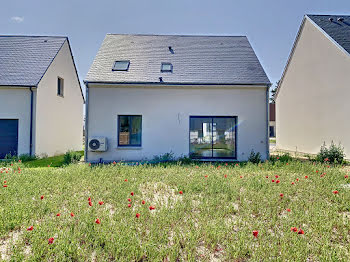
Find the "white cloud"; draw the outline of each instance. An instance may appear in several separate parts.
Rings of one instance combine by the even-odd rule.
[[[24,17],[14,16],[10,18],[12,19],[11,20],[15,22],[20,23],[24,21]]]

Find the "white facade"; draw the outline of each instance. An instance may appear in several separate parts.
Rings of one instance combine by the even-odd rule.
[[[30,136],[30,116],[31,98],[31,94],[29,88],[17,87],[10,87],[0,86],[0,119],[18,119],[18,154],[29,154]]]
[[[104,152],[94,152],[88,151],[87,158],[88,162],[123,160],[129,161],[136,160],[151,160],[154,156],[172,152],[177,157],[189,155],[189,116],[237,116],[238,120],[237,133],[237,160],[242,161],[247,159],[252,150],[261,153],[263,160],[268,157],[267,87],[238,86],[144,86],[101,85],[88,83],[88,138],[97,137],[106,137],[108,141],[108,150]],[[142,115],[142,147],[118,147],[118,115]]]
[[[350,123],[348,120],[350,112],[350,105],[349,101],[350,95],[350,55],[338,45],[316,25],[308,18],[306,17],[300,31],[299,37],[296,42],[277,94],[276,103],[277,137],[277,148],[287,150],[313,154],[318,153],[323,142],[329,145],[332,140],[336,143],[341,143],[345,148],[345,152],[348,159],[350,156]]]
[[[84,102],[74,64],[70,51],[68,41],[66,41],[45,73],[37,87],[32,87],[33,93],[33,119],[32,154],[40,156],[51,156],[64,153],[70,150],[82,150],[83,134],[83,106]],[[0,86],[0,119],[18,119],[18,155],[30,153],[30,131],[31,109],[31,96],[30,87]],[[57,78],[60,77],[64,79],[64,97],[57,96]]]

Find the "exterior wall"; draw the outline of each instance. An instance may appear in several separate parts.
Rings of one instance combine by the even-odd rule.
[[[341,143],[345,148],[347,158],[350,158],[350,123],[348,119],[350,111],[350,105],[349,101],[350,95],[350,56],[337,47],[334,43],[317,28],[306,18],[301,34],[279,90],[276,101],[277,113],[277,148],[287,150],[314,154],[318,152],[324,141],[328,144],[333,140],[336,143]]]
[[[18,155],[25,154],[29,154],[30,150],[30,118],[31,98],[31,94],[29,88],[17,87],[0,87],[0,119],[18,119]],[[36,99],[33,99],[34,104]]]
[[[35,153],[38,155],[46,155],[50,156],[64,153],[70,150],[82,150],[83,106],[83,100],[79,85],[79,81],[76,75],[72,58],[70,52],[68,42],[66,41],[40,82],[38,86],[36,112]],[[60,77],[64,79],[64,97],[57,96],[57,78]]]
[[[263,158],[267,159],[267,106],[266,87],[254,88],[245,87],[241,88],[227,88],[219,87],[215,88],[199,87],[144,87],[93,87],[89,86],[88,111],[88,137],[102,136],[108,138],[108,152],[88,152],[87,162],[99,161],[101,157],[103,161],[124,160],[138,160],[151,159],[156,155],[172,152],[178,157],[189,155],[189,116],[238,116],[237,139],[237,159],[241,161],[247,159],[252,149],[256,152],[260,152]],[[142,115],[142,148],[118,148],[118,125],[117,121],[118,115]]]

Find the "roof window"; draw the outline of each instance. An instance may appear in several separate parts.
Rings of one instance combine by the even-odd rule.
[[[130,61],[129,60],[126,60],[122,61],[115,61],[114,65],[112,70],[115,71],[128,71],[129,65],[130,65]]]

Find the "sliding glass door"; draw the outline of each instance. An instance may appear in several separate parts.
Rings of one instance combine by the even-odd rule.
[[[190,116],[190,156],[193,158],[201,158],[205,159],[212,158],[225,158],[236,159],[236,117],[231,116],[227,117],[219,116],[212,117],[204,116]]]

